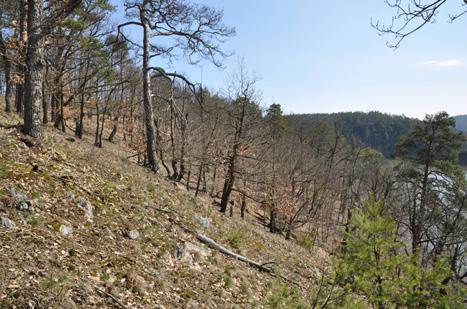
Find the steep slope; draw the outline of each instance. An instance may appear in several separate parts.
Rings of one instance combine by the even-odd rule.
[[[349,139],[364,146],[371,147],[380,151],[388,158],[395,156],[395,147],[400,137],[410,131],[419,121],[419,120],[402,116],[385,114],[378,112],[371,112],[367,113],[361,112],[345,112],[347,113],[324,114],[313,114],[293,115],[287,116],[290,122],[295,129],[303,130],[306,132],[322,121],[336,128]]]
[[[9,126],[19,122],[0,112],[0,268],[0,308],[230,308],[236,306],[247,308],[264,307],[290,298],[295,304],[308,299],[329,264],[327,253],[316,247],[311,252],[277,235],[269,234],[264,227],[251,218],[246,220],[221,216],[208,197],[194,198],[190,192],[128,161],[126,150],[115,145],[108,145],[103,149],[97,149],[87,141],[78,141],[51,128],[46,129],[46,141],[43,149],[29,148],[23,136]],[[227,248],[273,268],[284,277],[288,278],[289,283],[282,281],[272,274],[260,271],[204,245],[181,225],[206,235]]]

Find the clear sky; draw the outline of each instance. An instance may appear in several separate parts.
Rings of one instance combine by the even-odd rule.
[[[448,15],[462,10],[462,0],[451,0],[437,18],[437,23],[429,25],[406,40],[398,50],[389,49],[385,44],[391,37],[380,37],[370,25],[370,19],[390,22],[393,11],[385,5],[383,0],[336,1],[320,0],[198,0],[224,10],[226,24],[236,28],[237,33],[225,46],[226,50],[234,51],[236,55],[224,61],[225,68],[221,71],[208,63],[203,63],[201,67],[190,67],[182,63],[173,63],[172,69],[186,74],[196,81],[201,81],[214,91],[224,88],[228,81],[228,77],[236,69],[239,57],[243,58],[248,69],[260,79],[257,86],[262,95],[262,105],[268,105],[275,102],[280,103],[287,113],[323,113],[345,111],[379,111],[421,118],[426,114],[444,110],[453,115],[467,114],[467,16],[452,24],[448,22]],[[121,6],[122,1],[112,0],[114,4]],[[121,8],[115,18],[116,22],[122,13]]]

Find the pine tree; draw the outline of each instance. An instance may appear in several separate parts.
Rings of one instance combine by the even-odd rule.
[[[403,245],[397,237],[395,222],[391,215],[384,212],[384,202],[376,200],[372,195],[365,203],[363,209],[353,216],[349,225],[349,230],[345,233],[346,243],[336,261],[336,282],[342,287],[337,298],[340,305],[345,308],[359,308],[369,304],[373,308],[462,308],[462,299],[455,288],[445,284],[445,279],[452,275],[447,260],[440,260],[430,269],[424,269],[420,264],[419,254],[406,254],[402,249]],[[361,302],[359,296],[363,296]]]

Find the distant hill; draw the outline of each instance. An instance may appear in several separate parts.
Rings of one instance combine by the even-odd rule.
[[[323,114],[296,114],[287,116],[292,127],[306,131],[311,129],[318,123],[323,122],[336,127],[344,135],[355,142],[360,143],[364,146],[368,146],[380,151],[388,158],[394,157],[395,153],[395,147],[401,136],[410,131],[420,120],[397,115],[393,115],[377,112],[343,112],[345,113]]]
[[[463,131],[466,135],[467,133],[467,115],[461,115],[453,117],[456,119],[456,129],[460,131]],[[467,143],[464,143],[461,152],[459,156],[459,161],[462,165],[467,166]]]
[[[464,132],[465,133],[467,133],[467,115],[459,115],[454,117],[456,121],[456,129],[457,129]]]

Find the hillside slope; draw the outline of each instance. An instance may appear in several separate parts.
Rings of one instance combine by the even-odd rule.
[[[309,297],[329,262],[327,254],[319,248],[308,250],[269,232],[252,218],[244,220],[222,216],[208,197],[194,198],[190,192],[128,161],[126,150],[115,145],[106,145],[103,150],[95,148],[87,141],[76,141],[70,136],[47,127],[45,146],[42,151],[25,145],[24,138],[16,129],[7,127],[18,122],[0,113],[0,252],[0,308],[264,308],[287,298],[296,303]],[[190,233],[183,229],[181,225],[204,234],[226,247],[261,263],[268,263],[279,273],[290,280],[291,290],[273,275],[260,271],[204,245]]]

